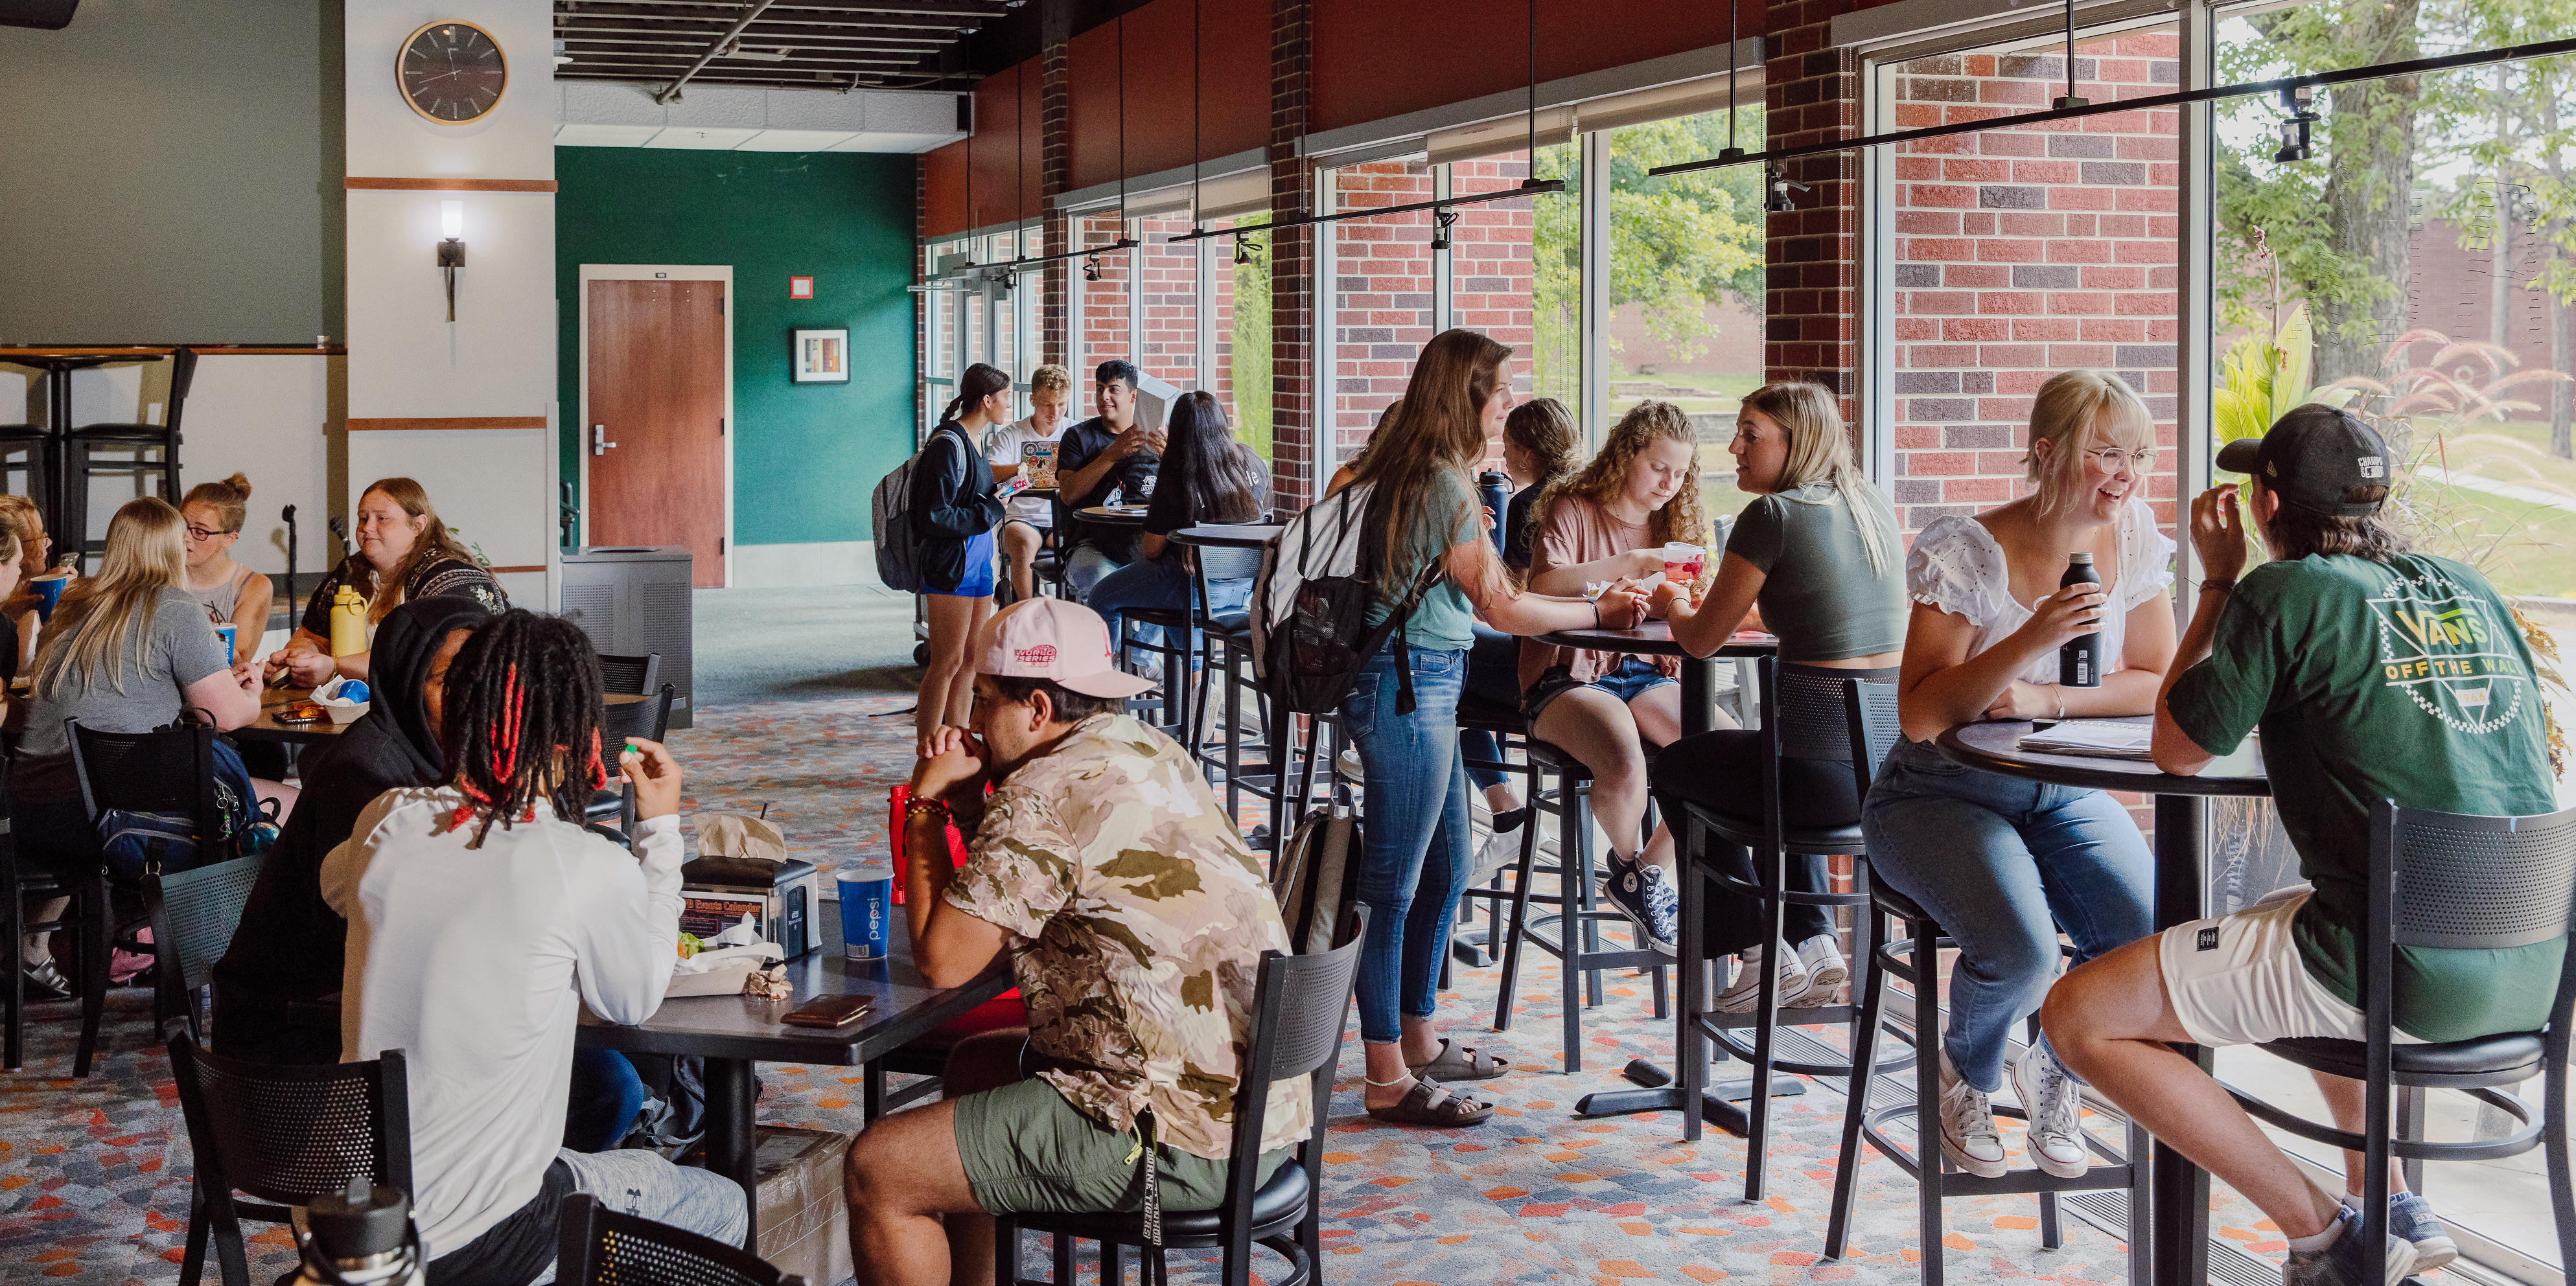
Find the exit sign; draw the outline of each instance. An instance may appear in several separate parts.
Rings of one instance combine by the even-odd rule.
[[[814,278],[810,276],[790,276],[790,299],[809,300],[814,298]]]

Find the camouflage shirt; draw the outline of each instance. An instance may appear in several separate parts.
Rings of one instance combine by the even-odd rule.
[[[1165,735],[1125,715],[1100,715],[1080,723],[1052,752],[1023,763],[992,795],[965,864],[945,895],[953,906],[1005,930],[1030,1021],[1032,1049],[1054,1065],[1039,1073],[1087,1115],[1123,1133],[1144,1106],[1154,1109],[1160,1140],[1195,1156],[1219,1161],[1230,1154],[1237,1072],[1249,1052],[1260,954],[1290,947],[1272,892],[1233,824],[1182,747]],[[1300,1076],[1271,1085],[1261,1142],[1265,1153],[1300,1141],[1311,1127],[1308,1079]]]

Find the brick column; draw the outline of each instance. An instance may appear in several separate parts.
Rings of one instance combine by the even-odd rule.
[[[1309,483],[1320,446],[1320,411],[1313,400],[1314,363],[1319,360],[1317,302],[1312,288],[1313,252],[1320,230],[1311,226],[1273,230],[1268,236],[1272,288],[1273,458],[1275,503],[1284,511],[1302,508],[1313,499]],[[1310,208],[1309,169],[1297,153],[1297,142],[1307,131],[1311,101],[1311,0],[1273,0],[1272,96],[1267,154],[1272,180],[1273,221],[1295,217]]]
[[[1055,210],[1053,200],[1070,188],[1069,84],[1067,50],[1069,23],[1064,17],[1065,6],[1058,4],[1044,10],[1041,91],[1041,196],[1045,211],[1043,252],[1054,255],[1072,247],[1078,231],[1075,221]],[[1041,315],[1039,352],[1041,363],[1066,363],[1074,350],[1069,325],[1069,292],[1074,260],[1061,260],[1041,268]],[[1078,395],[1089,386],[1076,371],[1076,408],[1082,404]]]
[[[1792,193],[1797,211],[1768,215],[1766,377],[1772,380],[1805,379],[1835,392],[1846,422],[1858,426],[1857,375],[1862,357],[1858,322],[1861,255],[1859,157],[1851,152],[1802,158],[1783,167],[1788,177],[1809,184],[1812,190]],[[1766,88],[1769,147],[1786,148],[1857,136],[1860,132],[1860,64],[1854,52],[1829,46],[1829,22],[1834,15],[1854,7],[1849,0],[1792,0],[1771,6]]]

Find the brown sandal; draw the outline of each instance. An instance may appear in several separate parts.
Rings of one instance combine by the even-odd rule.
[[[1478,1048],[1463,1046],[1443,1037],[1440,1051],[1432,1060],[1409,1067],[1415,1075],[1446,1083],[1493,1079],[1508,1074],[1512,1069],[1512,1063],[1494,1057]]]
[[[1417,1076],[1405,1097],[1394,1105],[1366,1108],[1371,1117],[1393,1123],[1441,1128],[1454,1128],[1485,1123],[1494,1113],[1493,1105],[1463,1098],[1430,1080]]]

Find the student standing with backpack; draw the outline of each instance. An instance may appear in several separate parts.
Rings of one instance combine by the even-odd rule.
[[[1362,668],[1339,713],[1361,759],[1366,797],[1358,899],[1371,910],[1357,984],[1367,1061],[1365,1102],[1372,1117],[1408,1124],[1464,1127],[1488,1120],[1493,1107],[1451,1094],[1440,1083],[1493,1078],[1511,1070],[1506,1063],[1431,1033],[1441,955],[1472,863],[1469,786],[1457,748],[1456,713],[1475,616],[1508,633],[1524,635],[1591,626],[1632,627],[1643,615],[1643,598],[1623,588],[1594,602],[1514,592],[1489,535],[1473,477],[1512,405],[1503,370],[1514,350],[1478,332],[1456,328],[1432,339],[1412,372],[1400,413],[1381,426],[1348,484],[1367,511],[1364,531],[1387,535],[1363,548],[1362,567],[1374,582],[1376,600],[1366,618],[1373,627],[1411,604],[1409,616]]]
[[[978,444],[985,429],[1010,420],[1010,376],[990,364],[976,363],[960,376],[957,392],[924,445],[912,478],[911,512],[928,632],[926,669],[917,695],[916,726],[922,754],[928,755],[931,735],[943,724],[965,726],[971,711],[973,671],[965,664],[968,645],[991,612],[995,578],[994,531],[1006,512],[987,460]]]

